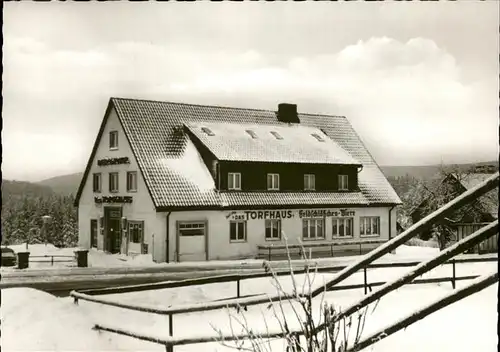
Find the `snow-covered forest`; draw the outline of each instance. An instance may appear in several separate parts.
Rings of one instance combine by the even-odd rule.
[[[77,211],[73,205],[74,195],[63,195],[54,193],[50,188],[26,182],[21,182],[2,180],[2,212],[1,216],[2,236],[2,244],[7,245],[27,242],[32,243],[51,243],[59,247],[72,247],[76,245],[78,240]],[[44,234],[42,216],[51,216],[51,222],[47,226]]]

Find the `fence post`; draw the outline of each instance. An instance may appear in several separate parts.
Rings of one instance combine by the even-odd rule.
[[[54,264],[54,256],[51,256],[51,266],[55,265]]]
[[[361,256],[362,252],[362,243],[360,240],[359,245],[359,253]]]
[[[365,266],[364,268],[364,293],[366,296],[367,292],[367,270]]]
[[[268,260],[271,261],[271,246],[269,246],[268,249]]]
[[[173,337],[173,314],[169,314],[168,316],[169,322],[169,336]],[[173,352],[173,346],[166,345],[166,352]]]
[[[333,243],[331,246],[331,254],[333,258],[334,256],[333,247]]]
[[[456,276],[455,259],[454,257],[452,260],[452,274],[453,272],[452,281],[452,286],[454,290],[456,287],[456,278],[455,280]]]
[[[238,277],[237,282],[237,296],[239,299],[240,295],[240,280]]]

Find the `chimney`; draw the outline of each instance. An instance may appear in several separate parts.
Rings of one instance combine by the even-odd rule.
[[[278,121],[288,123],[300,123],[300,121],[297,112],[297,104],[281,103],[278,106],[278,111],[277,115]]]

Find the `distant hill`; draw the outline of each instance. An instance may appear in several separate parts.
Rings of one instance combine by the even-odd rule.
[[[407,174],[414,177],[424,179],[428,179],[432,177],[438,173],[441,165],[427,165],[423,166],[379,166],[386,177],[399,177],[407,175]],[[482,162],[466,164],[457,164],[458,167],[465,170],[471,167],[475,167],[483,165],[495,165],[498,169],[499,163],[498,161],[491,161],[489,162]]]
[[[51,178],[37,182],[37,184],[51,188],[54,192],[59,194],[64,195],[76,194],[82,178],[84,173],[75,173],[73,174],[64,175]]]
[[[50,187],[33,183],[21,181],[15,181],[2,179],[2,198],[5,199],[10,196],[19,197],[42,197],[54,195],[54,191]]]

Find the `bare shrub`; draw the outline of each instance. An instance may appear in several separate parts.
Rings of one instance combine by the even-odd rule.
[[[415,237],[410,239],[404,245],[418,247],[439,248],[439,244],[435,241],[437,240],[431,240],[425,241],[421,239]]]
[[[292,352],[341,352],[347,350],[348,345],[357,344],[361,337],[365,324],[368,308],[361,309],[358,313],[338,320],[339,309],[325,300],[326,287],[323,281],[324,291],[320,296],[313,298],[311,294],[315,287],[315,281],[317,277],[317,269],[314,263],[311,263],[312,255],[307,256],[307,251],[302,247],[301,255],[304,262],[306,271],[304,283],[300,283],[294,272],[289,250],[287,245],[286,252],[292,287],[291,295],[287,291],[270,263],[265,261],[263,265],[266,271],[271,273],[271,280],[280,298],[277,302],[270,302],[266,307],[266,311],[270,311],[279,328],[271,329],[268,319],[261,308],[262,322],[258,325],[266,327],[264,331],[255,326],[251,327],[246,315],[247,307],[239,307],[234,311],[228,311],[231,334],[225,334],[219,329],[212,325],[218,336],[217,341],[223,346],[240,351],[261,352],[275,352],[279,349],[271,346],[273,341],[280,340],[284,342],[281,351]],[[286,245],[288,244],[285,236],[282,232]],[[315,309],[313,303],[319,303]]]

